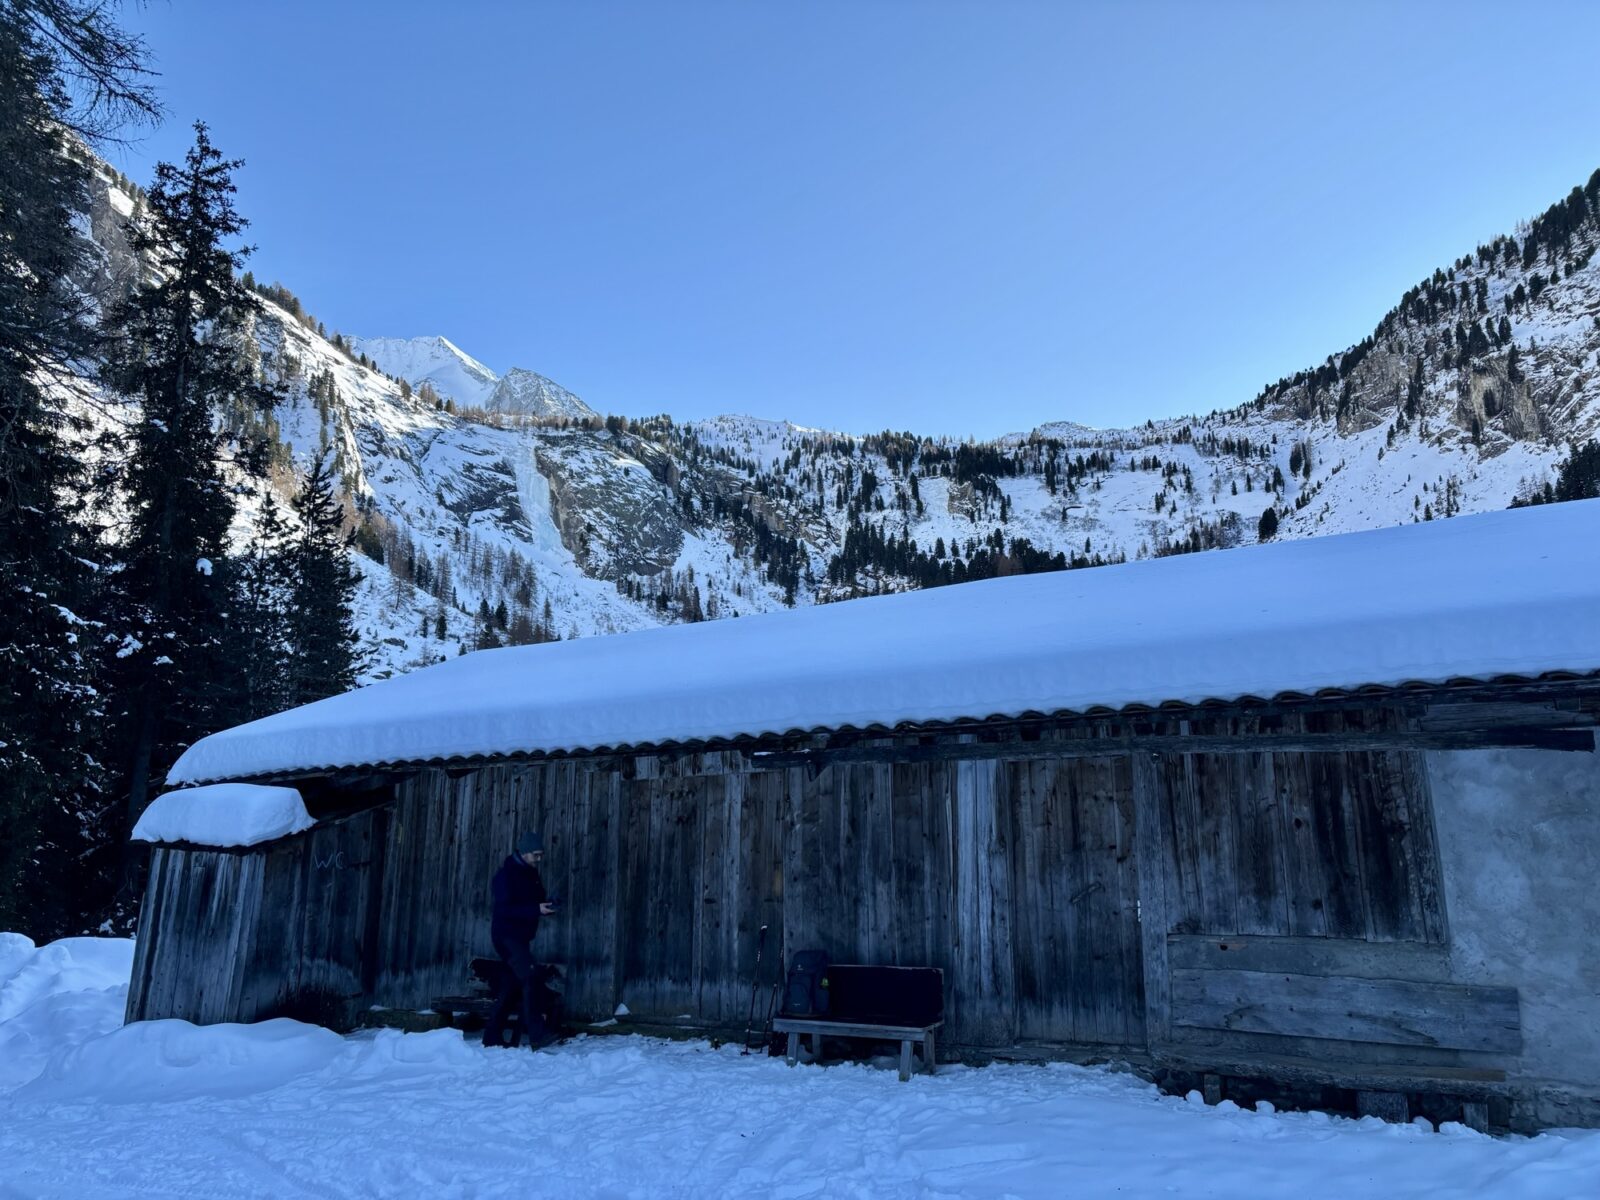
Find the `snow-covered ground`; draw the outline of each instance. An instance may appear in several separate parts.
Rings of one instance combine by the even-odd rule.
[[[1163,1095],[1130,1075],[1061,1065],[947,1068],[902,1086],[888,1064],[796,1068],[731,1048],[633,1037],[584,1037],[538,1054],[486,1050],[449,1031],[409,1035],[386,1031],[344,1037],[290,1020],[204,1028],[170,1020],[120,1028],[131,943],[74,938],[37,949],[21,936],[0,934],[0,1197],[332,1197],[336,1196],[783,1197],[1424,1197],[1593,1197],[1600,1189],[1600,1131],[1562,1131],[1530,1138],[1490,1138],[1448,1123],[1443,1129],[1219,1106]]]

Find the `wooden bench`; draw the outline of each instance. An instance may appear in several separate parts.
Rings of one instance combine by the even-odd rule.
[[[943,976],[938,968],[891,967],[835,963],[826,969],[829,1009],[827,1015],[780,1013],[773,1020],[773,1030],[787,1035],[786,1061],[792,1066],[801,1061],[819,1061],[824,1037],[865,1039],[900,1042],[899,1079],[908,1082],[913,1072],[913,1048],[919,1049],[923,1069],[935,1074],[937,1067],[936,1034],[943,1024]],[[799,1043],[803,1034],[811,1039],[811,1054],[803,1057]]]

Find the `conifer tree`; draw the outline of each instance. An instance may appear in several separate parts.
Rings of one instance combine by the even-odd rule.
[[[358,634],[354,624],[354,600],[359,574],[349,554],[355,533],[345,528],[345,512],[334,493],[333,475],[326,454],[316,457],[292,502],[301,525],[288,550],[291,593],[287,620],[290,663],[290,705],[300,705],[354,688],[359,667]]]
[[[244,552],[228,562],[231,589],[230,628],[237,693],[232,699],[226,724],[244,723],[282,710],[290,705],[289,614],[294,599],[287,543],[289,531],[281,509],[271,491],[265,490],[252,541]]]
[[[85,537],[65,497],[81,476],[70,449],[68,421],[46,380],[91,347],[92,332],[67,281],[85,251],[72,226],[72,206],[86,194],[87,170],[66,156],[53,118],[62,101],[50,61],[25,23],[10,8],[0,7],[0,110],[7,114],[0,138],[0,350],[0,608],[6,616],[0,628],[0,769],[0,925],[13,929],[51,929],[28,909],[27,896],[37,886],[31,868],[45,844],[55,840],[62,811],[84,804],[95,785],[83,719],[93,717],[92,686],[81,621],[89,586]]]
[[[1264,542],[1272,539],[1278,531],[1279,521],[1275,508],[1269,506],[1263,513],[1258,523],[1258,540]]]
[[[222,476],[223,436],[218,418],[223,404],[266,399],[240,346],[245,326],[260,304],[235,275],[247,251],[224,244],[246,226],[234,209],[232,173],[242,164],[224,159],[210,142],[204,123],[195,124],[196,141],[180,167],[161,162],[146,197],[147,219],[130,227],[130,245],[149,268],[141,284],[112,311],[106,382],[139,404],[139,414],[126,445],[122,476],[128,513],[128,536],[119,548],[117,629],[115,722],[129,822],[139,815],[179,749],[220,725],[230,688],[225,635],[228,587],[221,564],[235,501]]]
[[[77,442],[82,431],[69,420],[59,385],[78,373],[97,343],[91,304],[74,286],[88,251],[75,215],[86,208],[90,175],[72,138],[94,139],[130,117],[155,115],[156,105],[142,81],[143,46],[114,27],[100,5],[76,0],[4,0],[0,8],[0,429],[0,699],[0,928],[25,930],[40,941],[83,929],[104,897],[76,877],[97,844],[109,840],[101,827],[102,781],[97,742],[102,713],[92,648],[99,635],[93,618],[95,541],[88,532],[81,502],[85,482]]]

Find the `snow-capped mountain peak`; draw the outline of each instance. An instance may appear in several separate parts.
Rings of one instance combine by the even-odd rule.
[[[353,353],[369,358],[385,373],[404,380],[417,389],[427,382],[442,399],[453,400],[458,407],[471,408],[536,420],[561,419],[577,420],[596,416],[596,412],[571,392],[546,377],[528,369],[513,366],[503,377],[444,337],[435,335],[410,338],[375,337],[350,339]]]
[[[445,337],[436,335],[411,338],[374,337],[350,339],[355,354],[364,354],[386,373],[418,387],[427,382],[442,398],[454,400],[458,405],[480,407],[485,406],[500,377],[483,363],[467,354]]]

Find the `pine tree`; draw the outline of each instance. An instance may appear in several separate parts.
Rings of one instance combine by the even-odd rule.
[[[128,821],[136,819],[180,748],[220,725],[229,693],[226,616],[229,597],[225,572],[215,569],[223,559],[235,501],[222,476],[223,438],[218,417],[223,405],[266,399],[240,346],[247,322],[260,305],[234,274],[248,251],[224,245],[246,225],[234,210],[232,173],[241,163],[223,159],[198,122],[195,143],[181,167],[161,162],[146,198],[147,220],[130,226],[130,244],[148,267],[141,284],[112,310],[106,381],[139,404],[139,417],[128,439],[122,473],[128,511],[128,536],[120,546],[116,622],[121,641],[115,660],[115,728]]]
[[[6,682],[0,693],[0,926],[51,936],[63,932],[60,914],[39,912],[33,903],[42,886],[36,864],[62,853],[63,815],[92,801],[96,784],[85,721],[94,719],[92,680],[81,623],[90,586],[86,537],[66,497],[82,478],[72,453],[67,416],[43,380],[89,349],[93,334],[67,280],[85,253],[72,224],[72,209],[86,196],[87,170],[66,155],[54,118],[64,103],[51,61],[23,19],[11,8],[0,8],[0,110],[6,114],[0,138],[0,341],[0,612],[0,670]]]
[[[1600,441],[1592,440],[1583,445],[1573,445],[1568,459],[1558,465],[1556,479],[1527,497],[1514,500],[1511,507],[1600,498]]]
[[[290,705],[289,613],[294,600],[287,543],[288,528],[279,505],[270,490],[265,492],[250,546],[228,563],[231,592],[230,626],[237,692],[230,702],[226,724],[244,723],[282,710]]]
[[[1573,445],[1568,459],[1558,466],[1554,497],[1557,501],[1567,501],[1600,498],[1600,441],[1592,440],[1581,446]]]
[[[0,927],[25,930],[41,941],[94,925],[107,894],[82,875],[113,836],[103,823],[103,773],[96,758],[103,711],[97,691],[94,569],[97,541],[87,532],[79,435],[50,382],[71,375],[97,344],[90,301],[73,286],[89,250],[77,227],[77,213],[86,209],[90,173],[73,138],[91,141],[132,117],[152,117],[158,109],[143,81],[144,47],[110,23],[104,5],[83,0],[12,0],[0,5],[0,329],[0,613],[0,842]]]
[[[490,622],[481,619],[477,622],[476,629],[472,642],[472,650],[482,650],[499,648],[502,644],[498,635]]]
[[[1258,524],[1258,540],[1264,542],[1270,540],[1276,535],[1279,525],[1279,519],[1274,507],[1269,507],[1263,513]]]
[[[290,667],[289,704],[300,705],[354,688],[359,667],[359,636],[354,624],[354,598],[360,576],[348,553],[354,533],[345,529],[345,511],[335,496],[331,468],[325,455],[316,457],[291,504],[302,525],[287,549],[291,593],[287,620]]]

